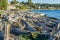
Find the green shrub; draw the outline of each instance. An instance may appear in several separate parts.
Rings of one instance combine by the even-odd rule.
[[[33,38],[37,38],[37,37],[39,34],[39,32],[33,32],[31,33]]]
[[[22,34],[18,36],[20,40],[31,40],[30,35],[31,34]]]
[[[19,10],[24,10],[28,9],[28,7],[24,5],[20,5],[22,6],[17,6],[15,7],[21,9]]]

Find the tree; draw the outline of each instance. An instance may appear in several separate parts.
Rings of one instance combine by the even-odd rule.
[[[14,3],[16,3],[16,0],[14,0]]]
[[[28,0],[28,3],[31,4],[32,2],[32,0]]]
[[[0,0],[0,9],[2,10],[6,10],[7,8],[8,0]]]
[[[14,0],[10,2],[12,3],[10,4],[15,4],[20,3],[18,1]]]

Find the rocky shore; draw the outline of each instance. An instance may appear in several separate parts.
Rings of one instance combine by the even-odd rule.
[[[56,37],[54,36],[58,35],[58,40],[59,40],[60,36],[59,32],[60,30],[59,31],[60,27],[60,20],[58,19],[51,18],[46,16],[45,14],[40,14],[31,12],[23,11],[25,12],[15,11],[2,11],[4,12],[0,14],[0,29],[1,33],[0,37],[4,38],[3,34],[5,34],[6,29],[5,29],[8,23],[10,26],[9,30],[10,29],[9,33],[10,31],[11,36],[14,35],[13,38],[14,39],[20,40],[16,37],[21,34],[22,34],[26,33],[24,34],[28,33],[33,34],[31,33],[38,32],[42,34],[47,34],[45,35],[49,34],[50,36],[49,35],[49,40],[50,40],[52,36],[52,40],[53,39],[56,39],[54,38],[53,37]],[[57,32],[56,33],[56,31],[57,31]],[[3,32],[3,33],[2,34],[2,32]],[[1,37],[1,35],[2,35],[2,36]]]

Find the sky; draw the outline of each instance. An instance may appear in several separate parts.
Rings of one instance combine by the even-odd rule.
[[[33,3],[44,3],[55,4],[60,4],[60,0],[32,0]],[[23,2],[21,1],[27,2],[27,0],[18,0],[16,1]],[[8,0],[10,1],[12,0]]]

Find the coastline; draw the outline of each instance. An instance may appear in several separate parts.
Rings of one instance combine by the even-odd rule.
[[[17,12],[31,12],[31,9],[27,10],[20,10]],[[1,11],[8,11],[6,10],[0,10]],[[53,18],[54,18],[56,17],[52,17],[48,16],[48,17]],[[35,10],[37,10],[36,8]],[[58,19],[57,17],[56,19]],[[45,10],[45,9],[44,8],[44,10]],[[34,13],[35,13],[35,12],[34,11]],[[37,12],[37,14],[38,14],[38,13]],[[32,14],[31,13],[31,15],[32,15]],[[46,15],[46,14],[45,13],[45,15]]]
[[[60,14],[60,10],[30,10],[30,12],[42,13],[46,14],[48,16],[55,18],[60,19],[60,15],[58,14]]]

